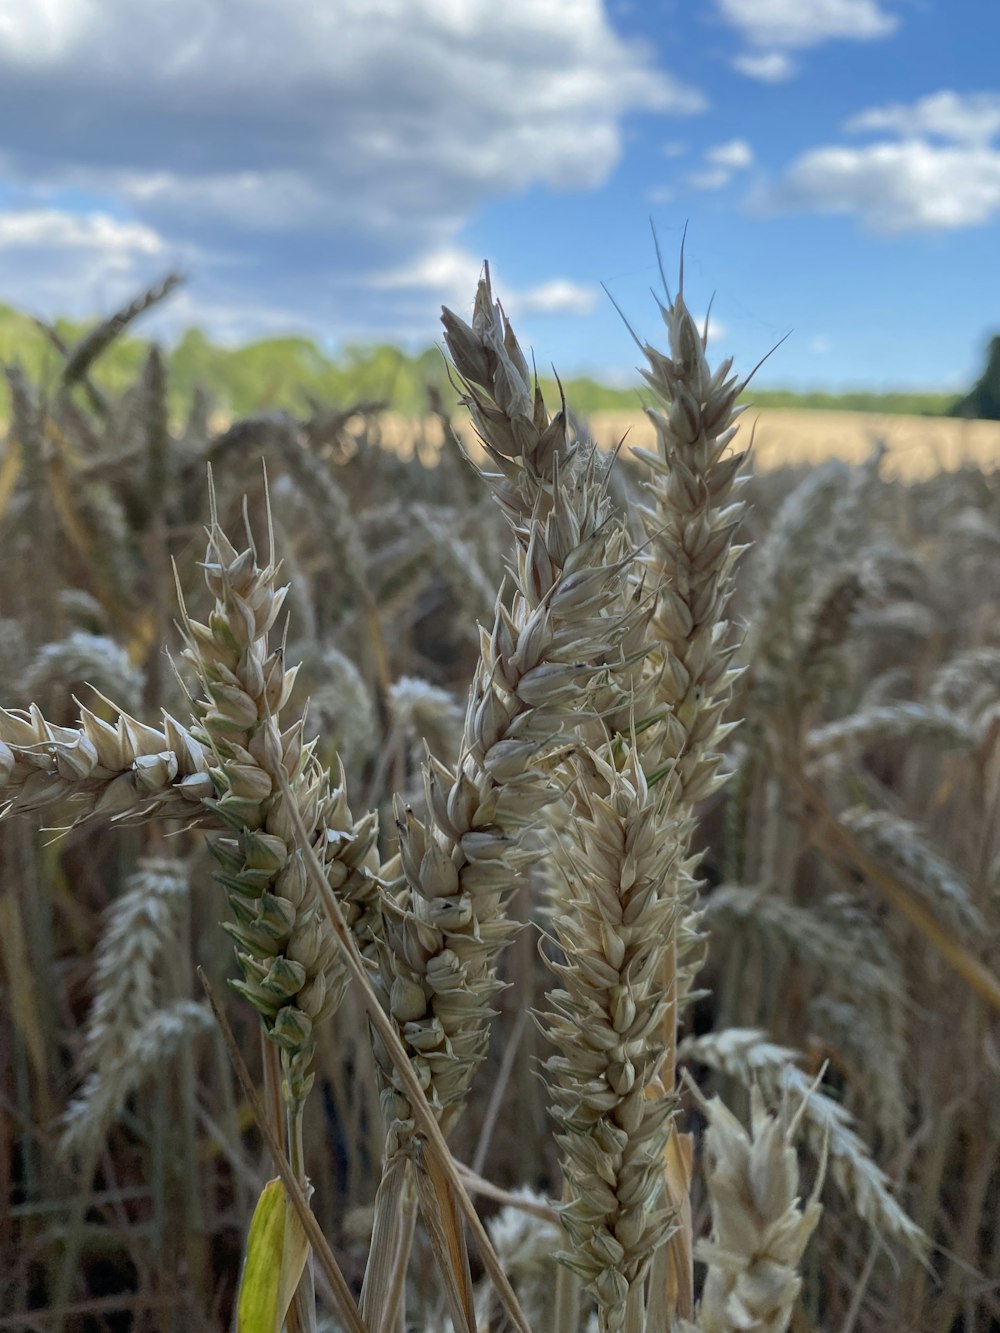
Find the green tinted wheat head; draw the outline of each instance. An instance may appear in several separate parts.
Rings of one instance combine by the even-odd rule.
[[[212,775],[220,794],[206,803],[217,821],[233,833],[211,843],[235,919],[225,925],[237,944],[237,957],[244,979],[235,985],[257,1009],[269,1037],[280,1047],[290,1102],[299,1109],[311,1083],[315,1027],[338,1006],[346,982],[336,949],[309,884],[281,787],[285,783],[329,883],[339,892],[362,947],[370,948],[375,927],[376,861],[374,816],[354,822],[342,782],[337,787],[315,757],[315,742],[304,744],[301,718],[281,731],[279,717],[294,684],[296,669],[285,670],[283,645],[272,648],[268,639],[286,597],[273,556],[261,567],[252,541],[239,552],[220,529],[213,510],[204,574],[216,605],[206,625],[193,619],[181,604],[186,657],[195,668],[205,695],[194,704],[199,721],[195,731],[213,760]]]
[[[232,831],[212,844],[235,918],[227,927],[236,940],[243,979],[238,985],[259,1011],[269,1036],[280,1046],[293,1100],[299,1104],[307,1091],[314,1048],[313,1025],[335,1007],[344,983],[297,855],[278,783],[279,771],[287,780],[331,882],[340,890],[363,945],[370,948],[375,918],[375,830],[373,817],[354,823],[342,785],[334,786],[303,739],[301,719],[281,732],[277,719],[294,683],[294,671],[285,671],[283,648],[269,649],[268,636],[285,600],[273,559],[261,568],[252,545],[238,553],[213,519],[204,573],[217,604],[206,625],[182,612],[187,652],[205,694],[195,704],[198,721],[190,731],[165,714],[162,732],[121,713],[115,726],[83,708],[78,729],[48,724],[38,709],[0,712],[0,773],[9,809],[29,811],[68,801],[78,824],[87,821],[143,822],[155,816]]]

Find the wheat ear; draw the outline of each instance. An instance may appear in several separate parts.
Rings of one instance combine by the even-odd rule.
[[[446,338],[488,457],[482,473],[512,528],[515,541],[512,595],[498,600],[492,629],[482,631],[480,660],[466,711],[459,761],[454,771],[432,757],[424,769],[427,815],[424,821],[398,803],[397,820],[405,885],[383,903],[383,963],[387,1006],[445,1133],[453,1126],[464,1106],[471,1079],[486,1051],[499,952],[513,932],[504,907],[532,855],[523,844],[523,833],[556,789],[539,765],[546,751],[591,708],[591,689],[629,623],[617,609],[626,566],[621,528],[613,521],[599,458],[569,445],[563,413],[551,420],[521,350],[485,280],[478,289],[472,326],[445,311]],[[403,1154],[416,1161],[418,1186],[422,1178],[412,1109],[396,1069],[377,1043],[388,1131],[383,1201],[375,1222],[390,1226]],[[366,1316],[380,1282],[370,1275],[362,1308]]]
[[[0,791],[5,799],[4,812],[33,812],[68,800],[79,824],[91,821],[144,822],[154,817],[171,818],[192,824],[212,822],[202,803],[215,792],[210,770],[211,757],[202,744],[176,720],[164,712],[162,731],[121,712],[114,726],[82,707],[80,727],[64,727],[49,723],[34,704],[27,710],[0,710]]]
[[[785,1333],[801,1286],[797,1268],[822,1211],[818,1198],[823,1176],[822,1164],[811,1196],[803,1208],[799,1207],[798,1191],[799,1169],[793,1142],[795,1123],[802,1109],[793,1112],[787,1097],[777,1115],[767,1113],[759,1089],[752,1089],[749,1133],[717,1097],[703,1104],[708,1121],[705,1150],[705,1174],[712,1215],[712,1240],[699,1242],[695,1255],[708,1266],[695,1327],[703,1333],[740,1333],[746,1329],[766,1333]]]
[[[733,665],[726,610],[733,588],[733,570],[743,549],[733,540],[744,508],[739,498],[745,453],[730,450],[736,433],[737,399],[746,382],[731,374],[731,358],[712,369],[707,358],[707,329],[700,331],[685,303],[683,253],[677,292],[659,304],[668,335],[669,355],[640,343],[648,364],[643,375],[661,405],[647,410],[657,434],[657,452],[637,451],[650,467],[649,502],[642,515],[649,542],[644,555],[644,577],[656,596],[651,626],[652,648],[632,708],[646,723],[637,738],[649,782],[669,781],[672,796],[663,809],[680,852],[664,892],[677,903],[661,976],[669,1004],[665,1022],[663,1084],[669,1097],[676,1082],[676,1035],[681,1008],[705,954],[695,903],[697,858],[684,860],[693,834],[695,805],[719,786],[720,742],[735,724],[722,721],[739,671]],[[690,1315],[693,1298],[690,1209],[691,1141],[672,1133],[665,1157],[668,1202],[681,1221],[660,1258],[662,1270],[653,1281],[664,1286],[667,1314]]]
[[[238,552],[219,526],[213,497],[204,576],[216,603],[207,625],[193,619],[182,604],[182,628],[187,645],[184,653],[196,670],[205,695],[195,703],[198,737],[214,758],[212,772],[219,794],[207,804],[219,822],[232,833],[211,843],[235,920],[224,925],[235,940],[243,980],[233,984],[258,1010],[268,1037],[280,1047],[289,1101],[299,1109],[311,1084],[316,1025],[337,1007],[347,980],[334,942],[308,882],[281,783],[286,784],[330,884],[337,892],[362,947],[370,949],[376,924],[377,860],[375,815],[353,820],[342,779],[336,788],[315,755],[315,743],[303,744],[301,718],[281,732],[278,718],[290,695],[298,668],[285,669],[283,645],[272,648],[268,640],[288,591],[279,585],[272,540],[269,559],[261,566],[248,528],[248,546]]]
[[[552,926],[563,960],[549,962],[561,985],[550,996],[549,1036],[560,1052],[545,1064],[569,1197],[560,1215],[574,1248],[561,1259],[587,1282],[597,1300],[599,1333],[646,1329],[644,1282],[653,1254],[665,1241],[675,1220],[664,1204],[662,1161],[676,1099],[664,1095],[659,1076],[665,1052],[663,1037],[670,1001],[661,986],[665,952],[673,936],[678,902],[661,888],[675,873],[680,850],[664,811],[671,794],[665,783],[650,789],[635,750],[617,761],[588,749],[574,756],[575,789],[572,834],[563,838],[557,862],[566,886],[554,899]]]
[[[459,765],[454,773],[434,758],[425,767],[428,819],[423,823],[407,810],[399,810],[400,853],[408,891],[386,912],[385,939],[393,985],[389,1007],[429,1081],[446,1129],[454,1122],[483,1051],[490,1000],[495,994],[494,959],[511,932],[502,908],[525,863],[519,836],[554,789],[538,764],[546,748],[588,708],[590,683],[623,631],[623,618],[605,611],[616,602],[624,574],[621,531],[610,519],[610,504],[594,456],[577,458],[567,440],[562,413],[551,422],[512,332],[484,281],[478,290],[473,327],[445,312],[448,346],[467,387],[474,419],[497,471],[484,473],[515,534],[514,596],[499,603],[492,629],[481,633],[481,659],[467,708]],[[410,1118],[407,1107],[389,1097],[385,1110],[401,1125]]]
[[[844,1108],[813,1086],[805,1073],[798,1066],[796,1053],[769,1041],[761,1031],[736,1028],[698,1038],[686,1038],[679,1051],[682,1058],[736,1077],[749,1087],[758,1083],[769,1097],[779,1099],[787,1095],[803,1102],[802,1133],[817,1157],[829,1153],[831,1177],[853,1204],[857,1212],[879,1236],[898,1241],[923,1260],[929,1241],[890,1193],[889,1182],[852,1127],[851,1117]]]

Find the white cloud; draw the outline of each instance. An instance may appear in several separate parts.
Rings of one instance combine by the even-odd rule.
[[[285,0],[279,9],[255,0],[174,0],[169,6],[136,6],[132,0],[102,0],[85,24],[70,19],[83,0],[48,0],[53,40],[35,50],[35,3],[18,4],[0,30],[0,76],[30,100],[49,88],[67,97],[87,93],[86,135],[37,119],[31,137],[48,137],[51,159],[144,173],[159,183],[149,201],[162,202],[173,186],[190,206],[198,189],[209,186],[208,208],[219,212],[211,187],[224,174],[245,191],[276,177],[298,175],[326,195],[389,172],[397,173],[401,214],[407,214],[417,180],[423,185],[425,214],[436,197],[440,207],[467,206],[488,194],[542,182],[555,187],[590,187],[602,183],[620,153],[619,119],[632,109],[686,114],[703,108],[702,96],[654,66],[648,51],[617,36],[598,0],[509,0],[501,9],[489,0],[344,0],[317,6],[313,0]],[[7,124],[5,135],[15,154],[28,130]],[[287,191],[279,185],[272,213]]]
[[[766,211],[803,210],[857,215],[874,230],[891,233],[913,230],[947,230],[985,224],[1000,216],[1000,147],[990,142],[1000,136],[1000,94],[960,94],[945,89],[911,104],[896,104],[864,110],[846,123],[847,131],[887,131],[900,136],[860,146],[830,145],[814,148],[793,161],[780,179],[759,192],[755,203]]]
[[[888,131],[906,137],[933,136],[960,143],[988,143],[1000,133],[1000,93],[979,93],[961,94],[951,90],[943,90],[927,96],[912,104],[892,104],[867,110],[851,119],[845,128],[855,131]]]
[[[424,301],[444,304],[462,310],[470,306],[484,262],[456,246],[422,255],[416,262],[374,277],[373,284],[377,289],[421,293]],[[554,278],[529,288],[517,289],[505,285],[501,274],[494,267],[490,272],[495,291],[502,292],[503,306],[512,317],[521,314],[587,314],[593,309],[597,294],[594,289],[563,278]]]
[[[328,210],[332,203],[321,187],[294,170],[265,170],[223,171],[205,177],[191,176],[163,170],[152,173],[126,173],[118,178],[118,190],[136,209],[148,212],[165,220],[183,216],[199,218],[203,223],[232,225],[243,231],[284,232],[291,225],[297,230],[311,228],[330,216]],[[349,209],[357,209],[356,200],[346,204]]]
[[[136,289],[164,275],[179,258],[156,232],[145,225],[117,219],[105,213],[71,214],[51,208],[12,210],[0,213],[0,256],[4,257],[2,299],[46,313],[88,314],[99,308],[110,308],[135,294]]]
[[[592,287],[563,279],[553,279],[522,291],[512,293],[507,302],[512,314],[523,313],[583,315],[589,313],[594,307],[598,295]]]
[[[697,190],[714,191],[724,188],[731,181],[731,172],[720,166],[690,173],[687,178],[687,182],[690,187]]]
[[[745,140],[735,139],[709,148],[704,155],[707,166],[701,170],[690,173],[686,181],[692,188],[702,190],[718,190],[729,184],[735,171],[746,169],[752,165],[754,160],[753,150]]]
[[[797,65],[785,51],[763,51],[761,52],[748,52],[737,55],[731,62],[734,68],[745,76],[764,83],[778,83],[787,81],[793,77],[797,71]]]
[[[770,50],[802,49],[819,45],[833,39],[870,40],[887,36],[897,29],[899,19],[885,11],[878,0],[717,0],[723,19],[738,30],[748,44]]]
[[[483,269],[483,261],[458,247],[448,247],[422,255],[412,263],[375,275],[371,284],[378,290],[415,290],[438,294],[445,303],[469,302]]]
[[[161,255],[165,248],[162,239],[151,228],[132,222],[122,222],[104,213],[70,214],[55,209],[14,210],[0,214],[0,249],[56,246],[112,253],[116,250],[125,255]]]
[[[708,345],[712,346],[728,335],[728,326],[709,314],[707,325]],[[695,321],[699,329],[704,333],[705,329],[705,317],[703,316]]]
[[[1000,216],[1000,150],[984,146],[941,147],[915,140],[880,143],[862,147],[831,146],[813,149],[796,160],[777,184],[768,188],[757,201],[767,211],[809,211],[858,215],[875,230],[892,233],[910,230],[954,229],[982,224]]]
[[[754,161],[753,150],[745,140],[735,139],[713,147],[707,150],[705,156],[707,161],[717,166],[735,170],[749,167]]]
[[[392,305],[406,290],[370,281],[455,246],[464,226],[490,200],[534,187],[581,190],[602,186],[621,157],[625,117],[635,112],[688,116],[705,108],[703,96],[657,65],[652,49],[617,32],[603,0],[348,0],[282,0],[177,0],[161,5],[109,0],[0,0],[0,119],[5,127],[1,183],[22,200],[58,201],[69,186],[98,203],[108,199],[174,247],[198,247],[205,304],[228,309],[253,285],[260,306],[297,307],[331,336],[353,336],[350,319],[388,333],[416,316]],[[347,314],[351,301],[382,302]]]
[[[0,14],[0,54],[7,54],[27,64],[42,65],[56,60],[79,39],[87,23],[95,16],[90,0],[8,0]]]
[[[688,151],[686,143],[674,140],[664,142],[660,150],[665,158],[672,159],[682,156]]]

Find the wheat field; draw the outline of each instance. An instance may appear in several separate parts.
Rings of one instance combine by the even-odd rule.
[[[580,421],[545,403],[486,276],[469,321],[446,311],[444,335],[461,395],[415,426],[351,403],[219,423],[205,394],[174,420],[156,347],[124,396],[109,398],[91,374],[110,341],[167,293],[155,288],[69,349],[54,391],[7,367],[13,409],[0,456],[0,802],[0,1170],[0,1329],[461,1333],[985,1332],[1000,1326],[1000,983],[995,962],[1000,906],[1000,426],[737,409],[742,379],[700,336],[678,291],[667,303],[660,347],[644,347],[653,415]]]
[[[967,467],[993,471],[1000,462],[1000,423],[981,420],[833,410],[770,408],[757,411],[751,406],[747,424],[753,431],[754,466],[759,471],[814,465],[836,458],[852,464],[862,463],[877,443],[885,443],[888,452],[881,471],[886,478],[913,481],[930,479],[940,472],[952,472]],[[437,459],[445,441],[440,421],[432,417],[416,421],[388,411],[378,417],[379,441],[404,457],[418,456],[429,463]],[[615,449],[623,440],[625,449],[655,447],[655,428],[643,411],[598,411],[586,416],[586,432],[605,448]],[[476,450],[476,435],[469,423],[457,420],[452,425],[467,447]],[[369,423],[359,420],[354,427],[360,435],[368,435]]]

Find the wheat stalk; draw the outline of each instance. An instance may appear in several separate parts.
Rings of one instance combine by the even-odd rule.
[[[33,812],[68,800],[79,824],[92,820],[120,823],[144,822],[155,816],[193,824],[211,822],[202,803],[214,793],[209,754],[193,734],[165,712],[161,731],[121,712],[114,726],[81,707],[81,726],[73,728],[50,724],[34,704],[26,710],[0,710],[0,786],[5,798],[4,812]]]

